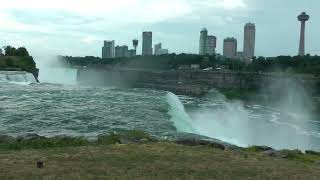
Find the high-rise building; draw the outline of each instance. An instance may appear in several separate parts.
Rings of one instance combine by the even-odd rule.
[[[232,58],[236,57],[237,51],[237,39],[236,39],[232,37],[230,38],[228,38],[224,39],[223,51],[223,55],[228,58]]]
[[[216,42],[217,40],[215,36],[208,35],[208,32],[206,28],[203,28],[200,33],[199,50],[199,55],[207,55],[207,54],[211,55],[215,54]]]
[[[128,55],[127,53],[128,57],[130,57],[136,56],[136,50],[132,49],[128,50]]]
[[[246,59],[253,59],[251,58],[255,56],[255,39],[256,29],[254,24],[252,23],[247,23],[244,28],[244,41],[243,52]]]
[[[128,46],[124,45],[125,46],[116,46],[115,49],[115,57],[130,57],[129,50],[128,51]]]
[[[142,39],[143,37],[142,48],[142,54],[143,56],[147,55],[151,55],[153,54],[152,41],[152,32],[143,32],[143,36]]]
[[[168,49],[159,49],[158,52],[157,56],[158,55],[164,55],[169,53]]]
[[[111,41],[104,41],[104,46],[102,48],[102,58],[114,58],[115,56],[115,41],[113,40]]]
[[[303,12],[298,16],[298,20],[301,21],[301,26],[300,37],[299,52],[299,56],[304,56],[305,54],[305,22],[309,20],[310,16],[308,15],[304,12]]]
[[[206,55],[206,51],[207,41],[208,32],[206,28],[203,28],[200,33],[199,49],[199,55]]]
[[[214,36],[209,35],[208,37],[207,35],[206,44],[206,54],[212,55],[215,54],[216,44],[216,37]]]
[[[157,43],[159,44],[155,44],[154,49],[154,54],[157,55],[161,55],[168,54],[169,53],[168,49],[162,49],[162,43]]]
[[[162,49],[162,43],[157,43],[159,44],[155,44],[154,47],[154,53],[155,55],[159,55],[158,51]]]

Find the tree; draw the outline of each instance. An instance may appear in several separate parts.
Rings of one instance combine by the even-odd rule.
[[[16,48],[11,46],[7,46],[5,47],[4,48],[5,52],[5,56],[16,56]]]
[[[19,47],[16,51],[16,56],[29,56],[29,54],[26,48],[24,47]]]

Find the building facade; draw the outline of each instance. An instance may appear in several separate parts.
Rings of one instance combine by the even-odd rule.
[[[154,53],[155,55],[159,55],[159,50],[163,49],[162,48],[162,43],[157,43],[159,44],[155,44],[154,49]]]
[[[244,42],[243,51],[245,58],[249,60],[256,55],[255,54],[255,41],[256,29],[254,24],[252,23],[247,23],[244,28]]]
[[[227,58],[235,58],[237,54],[237,39],[236,39],[232,37],[230,38],[228,38],[224,39],[223,51],[223,55]]]
[[[199,55],[206,55],[206,48],[207,40],[208,32],[206,28],[203,28],[200,33],[199,49]]]
[[[147,55],[151,55],[153,54],[152,41],[152,32],[143,32],[143,35],[142,40],[143,38],[142,47],[142,54],[143,56]]]
[[[206,54],[212,55],[215,54],[216,44],[216,37],[214,36],[209,35],[208,37],[207,35],[206,44]]]
[[[120,57],[130,57],[129,50],[128,51],[128,46],[124,45],[125,46],[116,46],[115,49],[115,57],[119,58]]]
[[[162,55],[169,54],[169,53],[168,49],[159,49],[158,52],[157,56],[158,55]]]
[[[115,41],[113,40],[111,41],[104,41],[104,46],[102,48],[102,58],[114,58],[115,56]]]
[[[200,33],[199,48],[199,55],[211,55],[215,54],[215,51],[217,39],[215,36],[208,35],[208,32],[206,28],[203,28]]]

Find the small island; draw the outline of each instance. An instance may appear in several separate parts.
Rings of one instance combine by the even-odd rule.
[[[30,56],[28,51],[25,47],[21,47],[17,48],[10,46],[5,46],[4,49],[3,47],[4,51],[3,53],[1,48],[0,53],[0,71],[24,71],[33,74],[33,75],[38,82],[38,78],[39,70],[36,66],[36,64],[32,56]]]

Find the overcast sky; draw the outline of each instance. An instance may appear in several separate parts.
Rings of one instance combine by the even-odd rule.
[[[101,56],[101,47],[104,40],[115,40],[117,46],[126,44],[132,47],[132,39],[136,38],[140,40],[139,54],[141,51],[141,41],[142,31],[153,31],[153,43],[163,42],[163,48],[168,48],[170,52],[183,53],[198,53],[200,29],[207,26],[209,33],[218,37],[217,53],[222,53],[223,39],[227,37],[234,37],[238,39],[238,50],[242,50],[243,42],[243,27],[245,23],[252,22],[256,24],[256,55],[268,56],[287,55],[297,55],[300,25],[296,16],[303,11],[307,12],[311,17],[307,24],[306,37],[306,52],[312,54],[320,54],[320,0],[315,0],[0,0],[0,45],[26,46],[33,56],[39,56],[43,54],[83,56],[88,55]]]

